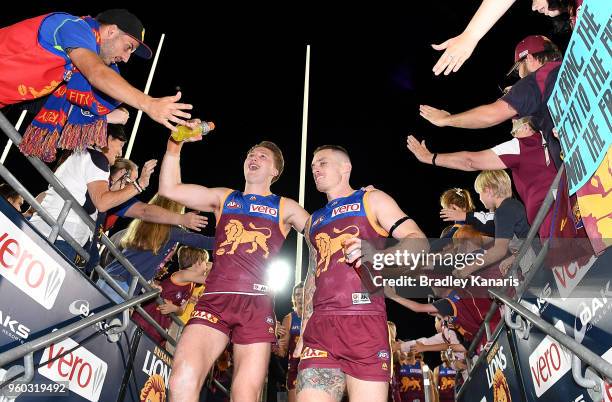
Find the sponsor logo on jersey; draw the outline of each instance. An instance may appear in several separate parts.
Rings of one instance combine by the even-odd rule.
[[[303,350],[301,355],[301,359],[320,358],[324,358],[328,357],[328,352],[326,351],[311,348],[306,346]]]
[[[220,320],[219,319],[218,317],[210,313],[203,311],[194,310],[191,314],[191,318],[197,318],[206,320],[212,323],[216,323]]]
[[[365,304],[370,304],[371,302],[370,298],[369,297],[369,293],[353,293],[352,296],[352,304],[356,305]]]

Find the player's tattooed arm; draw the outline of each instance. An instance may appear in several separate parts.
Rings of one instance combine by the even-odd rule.
[[[340,401],[342,398],[345,390],[346,380],[344,373],[338,368],[333,369],[319,368],[307,368],[309,369],[300,370],[297,379],[297,390],[298,395],[302,391],[310,389],[318,390],[326,392],[332,396],[336,401]]]
[[[309,320],[313,313],[313,299],[316,286],[315,282],[316,260],[316,252],[310,243],[307,234],[309,231],[309,221],[306,226],[305,233],[306,242],[309,248],[309,264],[304,286],[303,295],[303,301],[302,322],[300,335],[294,351],[294,357],[298,359],[301,355],[305,330]]]
[[[309,263],[307,275],[305,280],[303,294],[304,294],[302,324],[302,335],[308,320],[313,315],[313,299],[316,286],[315,279],[316,265],[317,267],[316,258],[316,251],[306,236],[307,242],[309,249]]]

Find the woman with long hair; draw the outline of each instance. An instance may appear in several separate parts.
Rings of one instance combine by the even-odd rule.
[[[179,244],[201,249],[212,250],[214,246],[214,238],[187,231],[178,226],[148,222],[136,218],[130,224],[126,233],[121,242],[123,249],[123,254],[147,281],[152,280],[159,268],[163,267],[172,257]],[[127,292],[132,275],[115,259],[106,269],[107,273],[116,280],[123,289]],[[183,205],[156,194],[149,202],[150,205],[155,205],[172,212],[182,214],[185,208]],[[97,285],[110,297],[119,304],[124,299],[116,293],[104,280],[100,279]]]

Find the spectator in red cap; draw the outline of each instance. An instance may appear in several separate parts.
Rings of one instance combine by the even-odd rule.
[[[493,126],[513,118],[519,118],[531,116],[535,128],[541,132],[548,145],[551,158],[558,169],[561,165],[559,141],[552,134],[553,122],[546,105],[555,83],[561,64],[561,54],[558,48],[545,36],[533,35],[525,38],[516,46],[513,66],[510,73],[517,71],[521,79],[513,85],[509,92],[493,103],[482,105],[461,113],[455,114],[426,105],[420,105],[420,115],[438,127],[485,128]]]
[[[118,74],[117,62],[127,62],[132,54],[148,59],[152,52],[144,42],[144,29],[140,20],[125,9],[115,9],[102,12],[95,17],[77,17],[60,11],[28,19],[0,29],[0,107],[38,98],[53,93],[45,105],[45,116],[37,116],[38,124],[31,134],[38,144],[55,144],[66,123],[78,125],[93,124],[102,117],[109,115],[122,102],[146,112],[154,120],[173,130],[171,122],[184,124],[183,119],[191,116],[182,110],[191,109],[191,105],[178,103],[181,94],[160,98],[153,98],[133,87]],[[71,104],[83,108],[95,117],[88,121],[67,115]],[[99,142],[94,145],[105,146],[105,130],[97,130]],[[65,148],[83,148],[87,146],[69,146],[73,138],[64,138]],[[55,158],[54,152],[47,159]]]

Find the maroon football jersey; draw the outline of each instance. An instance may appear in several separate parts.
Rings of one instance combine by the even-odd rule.
[[[309,235],[310,242],[316,249],[317,266],[316,273],[316,288],[313,298],[314,311],[319,313],[330,312],[337,314],[386,314],[384,298],[382,291],[372,294],[368,292],[356,270],[344,260],[343,242],[349,238],[355,237],[372,242],[379,243],[381,239],[386,238],[387,234],[367,213],[368,207],[367,203],[368,193],[363,190],[359,190],[350,195],[330,201],[324,208],[320,209],[312,214]]]
[[[266,273],[269,264],[278,253],[284,241],[286,236],[281,227],[281,219],[282,197],[275,195],[264,196],[231,191],[223,203],[221,215],[217,224],[215,246],[215,259],[213,267],[206,281],[206,294],[220,293],[261,294],[267,294]]]

